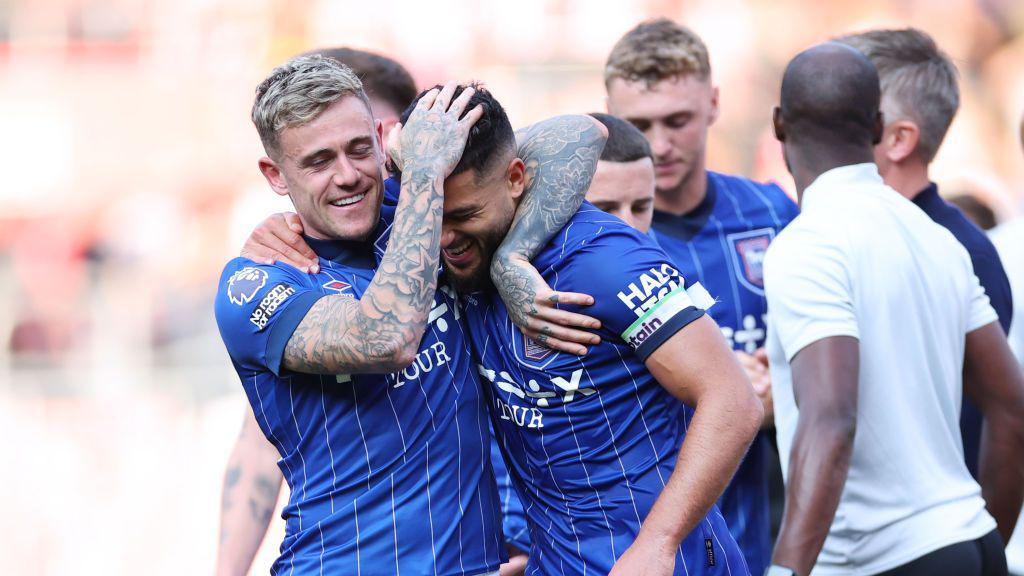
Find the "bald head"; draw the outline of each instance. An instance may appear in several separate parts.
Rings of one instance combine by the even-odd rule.
[[[785,128],[783,137],[816,145],[871,146],[877,139],[877,124],[880,101],[879,77],[873,64],[858,50],[839,43],[829,42],[812,47],[800,53],[788,65],[783,76],[779,114]]]

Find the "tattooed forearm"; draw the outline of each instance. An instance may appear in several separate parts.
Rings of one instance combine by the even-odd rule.
[[[473,92],[468,88],[449,105],[451,93],[445,89],[434,100],[429,94],[420,100],[400,135],[402,167],[401,192],[387,250],[370,284],[359,301],[335,295],[320,299],[309,311],[286,344],[283,365],[290,370],[308,373],[376,373],[401,369],[413,361],[424,331],[436,288],[439,265],[444,179],[460,160],[471,127],[481,113],[477,109],[459,118]]]
[[[519,155],[526,165],[527,183],[514,223],[500,249],[531,260],[579,208],[589,187],[606,138],[603,127],[595,120],[587,116],[559,116],[519,130],[516,135],[519,146]]]
[[[491,277],[517,324],[521,325],[525,315],[536,314],[534,299],[539,288],[547,285],[529,262],[540,250],[566,223],[579,208],[589,187],[606,138],[606,132],[596,120],[586,116],[560,116],[530,126],[517,132],[519,155],[527,166],[526,188],[511,229],[492,260]]]
[[[360,300],[340,295],[321,298],[308,312],[287,343],[284,356],[284,366],[290,370],[307,373],[353,373],[389,371],[404,368],[411,362],[423,333],[436,286],[440,252],[440,228],[443,197],[441,179],[415,176],[415,169],[407,168],[403,174],[402,189],[388,248],[371,283]]]

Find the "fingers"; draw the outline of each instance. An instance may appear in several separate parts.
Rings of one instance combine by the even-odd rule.
[[[524,331],[524,334],[543,345],[555,351],[567,353],[579,356],[585,356],[588,352],[588,348],[577,343],[568,341],[561,340],[557,338],[531,331]]]
[[[304,230],[302,225],[301,220],[297,214],[289,212],[285,212],[283,215],[285,222],[289,229],[298,234],[302,234]]]
[[[571,342],[583,345],[595,345],[601,342],[600,336],[588,331],[563,326],[549,322],[533,319],[529,324],[528,330],[546,338],[552,338],[567,342]]]
[[[591,306],[594,302],[593,297],[587,294],[570,292],[554,292],[543,298],[552,304],[563,304],[585,306]]]
[[[293,213],[284,213],[272,216],[265,221],[261,228],[266,232],[266,236],[260,235],[258,239],[262,241],[267,236],[273,236],[282,241],[293,252],[283,252],[281,260],[287,261],[291,259],[297,263],[305,259],[306,263],[301,266],[295,266],[315,273],[319,271],[318,256],[309,246],[301,235],[303,228],[298,215]]]
[[[456,81],[448,81],[443,87],[437,96],[431,107],[432,110],[443,112],[447,111],[452,98],[457,87]]]
[[[313,258],[307,257],[272,232],[258,230],[254,235],[254,239],[262,248],[259,253],[265,256],[269,250],[271,261],[280,261],[306,272],[311,272],[314,267],[318,270],[318,264],[314,254]],[[300,242],[305,245],[300,236],[290,232]]]
[[[429,110],[435,102],[440,91],[436,88],[429,90],[417,103],[416,109],[421,110]]]
[[[459,113],[467,108],[470,100],[475,93],[475,89],[471,86],[466,86],[455,100],[451,104],[447,110],[458,117]]]
[[[583,314],[575,313],[555,308],[542,307],[538,307],[536,317],[538,320],[542,320],[554,323],[562,326],[591,329],[598,329],[602,326],[600,320]]]

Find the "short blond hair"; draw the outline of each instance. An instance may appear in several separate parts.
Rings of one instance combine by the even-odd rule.
[[[287,128],[302,125],[314,119],[330,105],[346,96],[352,95],[361,99],[369,108],[369,104],[360,79],[350,68],[330,58],[314,55],[295,57],[275,69],[257,86],[256,97],[250,115],[268,155],[278,157],[280,152],[278,139],[281,131]]]
[[[604,76],[606,87],[617,77],[629,82],[643,82],[649,87],[663,80],[691,75],[701,80],[708,80],[711,72],[707,48],[701,39],[689,29],[666,18],[660,18],[643,22],[625,34],[614,46],[606,62]]]

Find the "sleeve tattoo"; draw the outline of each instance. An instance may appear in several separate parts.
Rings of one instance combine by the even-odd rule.
[[[518,314],[537,314],[533,302],[542,280],[529,263],[546,243],[562,228],[579,208],[590,185],[606,136],[598,122],[586,116],[573,115],[552,118],[517,131],[518,152],[526,167],[526,184],[523,197],[509,233],[495,255],[491,269],[492,279],[515,320]]]
[[[387,250],[370,285],[359,301],[343,295],[323,297],[312,306],[287,343],[283,363],[286,368],[297,372],[330,374],[379,372],[401,369],[411,362],[423,333],[436,286],[440,254],[440,242],[443,195],[441,179],[419,175],[415,169],[403,172],[401,194]]]

